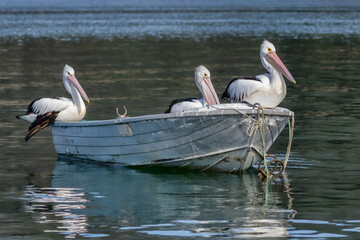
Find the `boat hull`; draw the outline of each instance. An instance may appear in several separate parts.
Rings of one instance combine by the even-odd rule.
[[[205,111],[189,112],[178,114],[163,114],[99,121],[86,121],[75,123],[55,123],[52,128],[54,145],[57,153],[61,157],[129,166],[152,165],[183,167],[205,171],[240,172],[246,170],[262,157],[262,143],[260,131],[255,127],[253,119],[258,119],[258,110],[250,108],[237,104],[222,104],[216,109],[209,109]],[[264,110],[266,150],[270,147],[294,113],[284,108],[277,108],[273,110]],[[254,126],[254,131],[250,134]]]

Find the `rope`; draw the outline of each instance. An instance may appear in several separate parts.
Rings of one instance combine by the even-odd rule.
[[[220,110],[232,110],[254,121],[247,128],[246,132],[248,136],[252,136],[256,129],[259,129],[262,141],[263,154],[263,158],[259,161],[258,166],[259,176],[260,178],[277,177],[281,175],[284,171],[287,165],[290,154],[293,137],[293,133],[295,121],[295,119],[293,115],[290,122],[288,119],[289,133],[289,140],[285,160],[283,161],[277,158],[276,156],[266,153],[265,128],[265,116],[263,107],[257,104],[253,106],[255,106],[258,110],[257,116],[258,114],[257,120],[244,113],[236,109],[232,108],[221,108],[214,106],[210,105],[210,107]],[[261,168],[261,163],[263,163],[264,169]],[[273,158],[268,161],[266,157]],[[270,172],[268,168],[271,168]],[[278,167],[280,169],[277,171]],[[274,164],[274,166],[271,165]]]
[[[260,160],[258,164],[259,177],[262,178],[272,177],[276,177],[280,176],[283,171],[285,170],[284,163],[282,160],[278,159],[275,155],[269,154],[267,154],[267,157],[271,158],[273,158],[265,163],[264,161],[264,166],[267,165],[271,170],[267,172],[263,169],[261,168],[261,164],[263,161],[264,160]],[[271,165],[274,164],[274,166]],[[266,169],[268,169],[267,167]],[[277,170],[278,169],[280,170]]]
[[[232,110],[240,114],[241,114],[246,117],[254,121],[258,121],[257,120],[246,114],[234,108],[223,108],[217,107],[213,105],[209,105],[207,106],[211,107],[215,109],[222,110]]]
[[[265,161],[265,157],[264,160],[260,160],[258,166],[259,174],[257,175],[261,178],[273,177],[277,177],[281,175],[284,171],[287,165],[290,154],[293,137],[293,133],[295,121],[294,115],[291,119],[291,123],[289,119],[288,121],[289,131],[289,140],[286,155],[285,160],[283,161],[279,159],[275,156],[267,153],[267,157],[271,157],[273,159],[267,162]],[[264,164],[265,172],[261,167],[261,163],[264,162]],[[272,170],[268,171],[268,167],[272,168]],[[276,174],[276,170],[279,168],[278,172]],[[274,164],[274,166],[271,165]]]
[[[294,115],[291,119],[291,124],[289,119],[288,121],[289,131],[289,140],[287,150],[286,156],[284,162],[284,168],[286,168],[290,154],[291,147],[293,138],[293,133],[295,122],[295,118]]]
[[[261,124],[261,121],[257,120],[260,118],[256,119],[255,119],[248,115],[236,109],[232,108],[220,108],[213,105],[209,105],[207,106],[211,107],[215,109],[222,110],[232,110],[244,116],[253,121],[253,123],[249,125],[246,132],[248,136],[252,136],[256,129],[257,127],[258,129]],[[257,106],[259,106],[258,104]]]
[[[261,134],[260,134],[262,139],[263,157],[264,167],[266,175],[267,176],[271,175],[268,170],[267,165],[268,167],[268,164],[266,156],[267,156],[266,152],[266,148],[265,131],[265,120],[263,108],[262,106],[258,106],[258,119],[260,119],[260,109],[261,111],[261,119],[260,123],[258,127]]]
[[[268,164],[266,157],[267,156],[266,151],[265,130],[265,117],[264,110],[262,106],[258,104],[253,105],[258,109],[257,115],[258,115],[257,119],[255,119],[240,111],[236,109],[232,108],[227,108],[229,109],[223,108],[219,108],[215,106],[210,105],[210,107],[221,110],[233,110],[252,120],[254,122],[253,123],[249,125],[246,132],[248,136],[252,136],[256,129],[259,129],[262,141],[263,154],[263,158],[260,162],[264,161],[264,165],[265,171],[266,176],[269,176],[269,172],[267,168]]]

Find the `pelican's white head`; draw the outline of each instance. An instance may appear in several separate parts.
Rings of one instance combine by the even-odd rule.
[[[204,99],[207,103],[209,105],[220,104],[218,97],[214,88],[211,81],[210,74],[209,70],[205,67],[205,66],[201,65],[196,68],[195,73],[195,81],[197,86],[202,94]]]
[[[260,56],[262,57],[269,53],[270,52],[276,52],[275,46],[270,42],[264,39],[264,40],[261,45],[260,50]]]
[[[294,83],[296,83],[295,79],[293,77],[289,71],[277,55],[276,52],[275,46],[270,42],[266,40],[264,40],[260,48],[260,55],[261,61],[264,67],[270,72],[275,68],[277,70],[281,73],[290,81]]]
[[[88,97],[87,96],[87,95],[76,78],[74,69],[70,66],[66,64],[63,70],[63,82],[65,87],[67,91],[71,94],[71,88],[74,88],[80,93],[84,100],[85,100],[89,103],[90,102]]]

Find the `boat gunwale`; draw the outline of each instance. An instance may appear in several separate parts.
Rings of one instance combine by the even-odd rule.
[[[215,105],[215,110],[211,109],[207,111],[197,111],[177,113],[167,113],[144,115],[132,117],[118,118],[102,120],[85,120],[77,122],[55,122],[52,127],[79,127],[96,126],[100,126],[118,124],[125,124],[139,122],[144,121],[166,119],[172,119],[192,117],[214,116],[235,115],[239,115],[244,114],[249,115],[253,115],[258,113],[258,109],[252,108],[242,105],[242,107],[236,106],[239,104],[222,104],[218,105]],[[295,113],[285,108],[277,107],[273,109],[264,109],[264,115],[293,117]],[[211,106],[207,106],[203,108],[210,109]]]

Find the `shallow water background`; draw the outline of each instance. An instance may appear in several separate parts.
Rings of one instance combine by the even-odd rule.
[[[360,186],[359,171],[360,99],[359,95],[360,49],[360,2],[353,1],[256,1],[249,3],[234,1],[210,1],[205,5],[200,1],[79,1],[31,1],[0,2],[0,238],[17,239],[61,239],[65,238],[140,239],[257,238],[323,239],[340,238],[356,239],[360,237]],[[66,64],[73,66],[78,79],[86,91],[91,101],[87,106],[87,120],[116,118],[116,108],[127,107],[129,116],[133,116],[163,112],[173,98],[200,96],[193,79],[194,68],[202,63],[210,70],[215,88],[220,95],[232,78],[238,76],[252,76],[264,72],[259,59],[259,45],[264,38],[273,42],[280,57],[297,81],[296,86],[287,81],[288,93],[281,105],[294,111],[296,116],[295,137],[286,175],[268,182],[260,182],[253,173],[238,175],[144,168],[132,169],[58,160],[53,148],[50,128],[39,133],[25,144],[23,140],[28,124],[15,118],[34,98],[46,96],[67,96],[61,80],[62,67]],[[287,128],[269,151],[283,158],[287,145]]]

